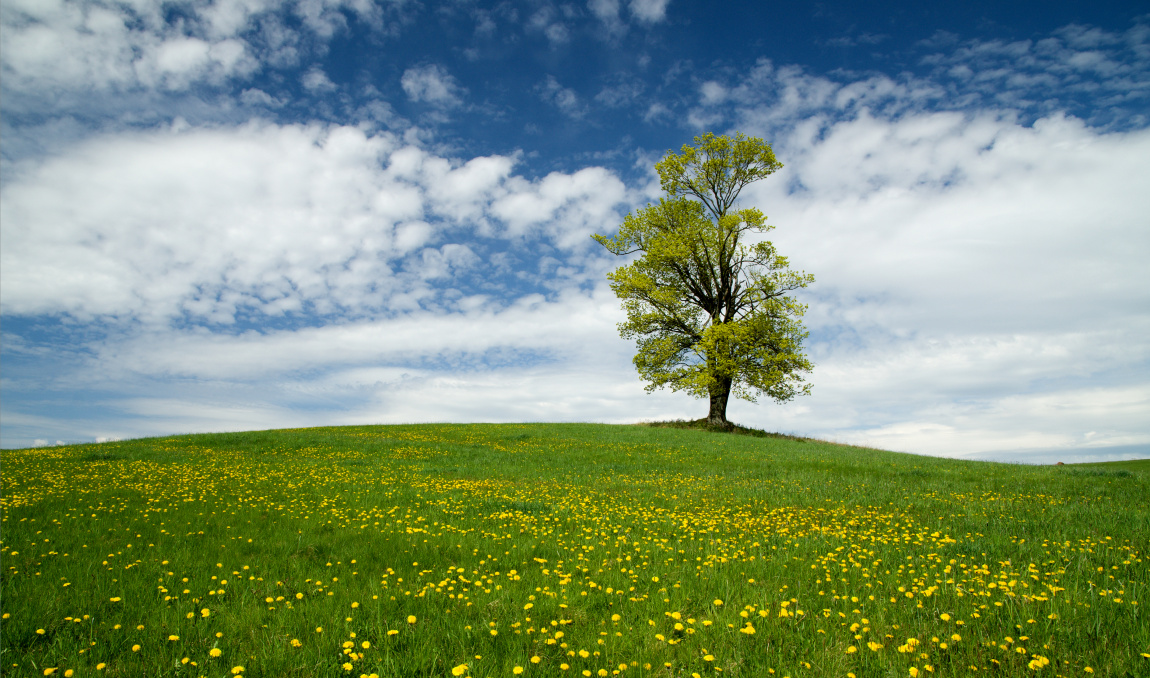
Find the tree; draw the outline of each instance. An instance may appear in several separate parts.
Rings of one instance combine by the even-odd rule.
[[[762,394],[780,403],[811,392],[802,375],[814,367],[803,353],[802,342],[808,335],[801,321],[806,308],[788,294],[815,281],[812,275],[791,270],[769,241],[748,242],[756,235],[773,229],[758,208],[735,209],[743,187],[782,168],[769,145],[758,138],[717,136],[708,133],[683,146],[680,154],[669,151],[655,166],[666,198],[628,215],[614,238],[591,236],[615,255],[643,254],[638,259],[608,274],[612,290],[621,301],[628,318],[618,326],[623,339],[637,339],[638,351],[633,361],[649,392],[662,386],[710,400],[708,425],[729,428],[726,412],[730,394],[754,402]]]

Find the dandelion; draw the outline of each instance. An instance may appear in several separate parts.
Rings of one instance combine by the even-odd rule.
[[[304,598],[304,594],[301,592],[296,592],[295,596],[297,600],[301,600]]]
[[[940,619],[944,621],[949,621],[951,618],[950,614],[945,613],[940,614]]]
[[[48,676],[53,675],[58,669],[54,667],[52,668],[45,668],[43,671],[43,675]]]
[[[136,644],[132,646],[131,651],[134,652],[138,652],[141,648],[141,646],[137,644]]]
[[[716,599],[713,601],[713,605],[717,607],[718,606],[722,606],[724,602],[720,599]]]
[[[210,611],[208,608],[204,608],[199,612],[201,612],[201,616],[205,618],[210,616]]]
[[[387,635],[389,636],[393,636],[398,635],[399,631],[398,630],[390,629],[392,630],[388,630]]]
[[[408,624],[414,624],[417,622],[417,618],[413,615],[409,615],[406,620]]]
[[[352,602],[351,605],[352,609],[357,608],[359,607],[359,603],[357,602]]]
[[[316,627],[316,633],[321,633],[323,632],[323,628],[321,625],[320,627]]]
[[[109,599],[111,603],[112,602],[121,602],[121,597],[117,597],[112,597]]]
[[[468,668],[468,664],[464,663],[456,666],[451,669],[452,675],[457,677],[462,676],[467,672]]]
[[[180,639],[178,635],[170,635],[167,640],[174,642],[174,641],[178,641]]]
[[[243,672],[244,672],[244,668],[241,664],[240,666],[236,666],[231,669],[231,673],[234,675],[238,675]]]
[[[516,675],[522,674],[524,670],[523,667],[517,665],[512,669],[512,673]]]
[[[951,640],[955,642],[957,642],[961,641],[961,637],[960,635],[956,633],[951,636]]]
[[[212,658],[217,658],[222,655],[222,651],[218,648],[212,648],[209,652],[209,656]]]
[[[44,635],[46,633],[45,629],[41,629],[43,628],[35,630],[37,631],[35,632],[40,635]]]
[[[541,658],[538,656],[532,656],[530,660],[532,664],[538,664],[541,662]]]
[[[302,647],[303,643],[300,640],[292,638],[291,642],[291,646],[297,648]]]
[[[345,671],[350,671],[355,667],[349,662],[345,662],[341,667]]]
[[[96,670],[101,671],[106,667],[106,663],[102,662],[101,662],[96,665]]]

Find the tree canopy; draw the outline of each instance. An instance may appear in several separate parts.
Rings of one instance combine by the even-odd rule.
[[[641,253],[640,257],[608,274],[612,290],[620,299],[628,318],[618,326],[623,339],[637,339],[638,350],[633,362],[650,391],[664,386],[710,400],[709,424],[727,427],[726,410],[730,394],[753,402],[762,394],[780,403],[811,392],[803,376],[814,367],[804,354],[802,342],[808,335],[801,322],[806,307],[789,294],[815,281],[812,275],[790,270],[787,259],[778,254],[772,243],[757,236],[774,228],[756,207],[737,209],[741,189],[783,167],[764,140],[737,134],[733,138],[708,133],[683,146],[679,154],[670,151],[655,165],[665,197],[627,216],[614,239],[596,234],[591,237],[617,256]]]

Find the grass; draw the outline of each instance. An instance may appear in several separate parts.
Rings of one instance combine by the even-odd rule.
[[[728,435],[677,423],[636,426],[573,424],[376,426],[197,435],[2,452],[0,673],[14,675],[135,676],[790,676],[1144,676],[1150,674],[1150,626],[1142,614],[1150,578],[1150,463],[1036,467],[929,458],[764,434]]]

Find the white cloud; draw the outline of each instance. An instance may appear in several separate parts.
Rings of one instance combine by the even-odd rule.
[[[540,97],[546,102],[551,103],[567,116],[576,119],[583,118],[586,109],[573,89],[563,87],[554,76],[548,75],[544,82],[537,87]]]
[[[626,27],[619,14],[620,9],[618,0],[588,0],[587,7],[600,22],[608,38],[615,38],[626,32]]]
[[[381,7],[361,0],[220,0],[182,5],[179,20],[166,19],[166,3],[154,0],[120,3],[103,0],[46,0],[42,2],[6,1],[0,11],[0,64],[9,107],[13,97],[49,100],[58,110],[63,95],[91,92],[121,92],[140,88],[183,91],[202,83],[220,85],[231,79],[246,79],[267,63],[275,66],[294,65],[300,57],[300,31],[288,28],[280,15],[296,14],[309,34],[326,40],[346,24],[346,11],[378,26]],[[82,97],[69,104],[84,107]]]
[[[703,104],[712,106],[721,103],[726,100],[728,94],[726,88],[719,83],[714,81],[708,81],[703,83],[700,89]]]
[[[458,162],[435,156],[384,133],[369,135],[356,127],[284,126],[255,122],[236,128],[191,128],[101,136],[57,156],[16,166],[0,201],[4,308],[6,313],[133,318],[159,324],[183,315],[215,323],[232,323],[242,314],[331,313],[339,309],[351,314],[375,313],[437,295],[422,282],[471,271],[479,258],[468,242],[449,242],[447,228],[462,227],[462,237],[540,238],[560,248],[583,249],[590,233],[614,227],[627,190],[615,175],[598,167],[531,181],[511,175],[514,159],[495,155]]]
[[[332,91],[336,89],[336,85],[331,81],[323,70],[317,66],[313,66],[301,76],[301,84],[309,91],[313,93],[322,93]]]
[[[401,79],[401,84],[409,99],[416,102],[423,102],[445,108],[457,106],[461,103],[460,97],[462,90],[451,75],[441,66],[432,64],[410,68],[405,71]]]
[[[559,46],[570,42],[570,32],[565,22],[558,18],[555,10],[551,7],[545,5],[537,10],[527,21],[525,25],[528,31],[542,33],[552,46]]]
[[[543,234],[563,248],[577,248],[590,242],[588,235],[596,232],[603,233],[613,230],[621,220],[616,208],[627,199],[626,188],[618,178],[603,168],[591,167],[572,174],[552,173],[537,182],[532,183],[518,177],[508,182],[510,193],[495,200],[491,207],[491,213],[506,224],[508,234],[514,237]]]
[[[664,21],[666,17],[666,10],[669,0],[631,0],[629,4],[629,8],[633,16],[645,23],[656,23]]]

